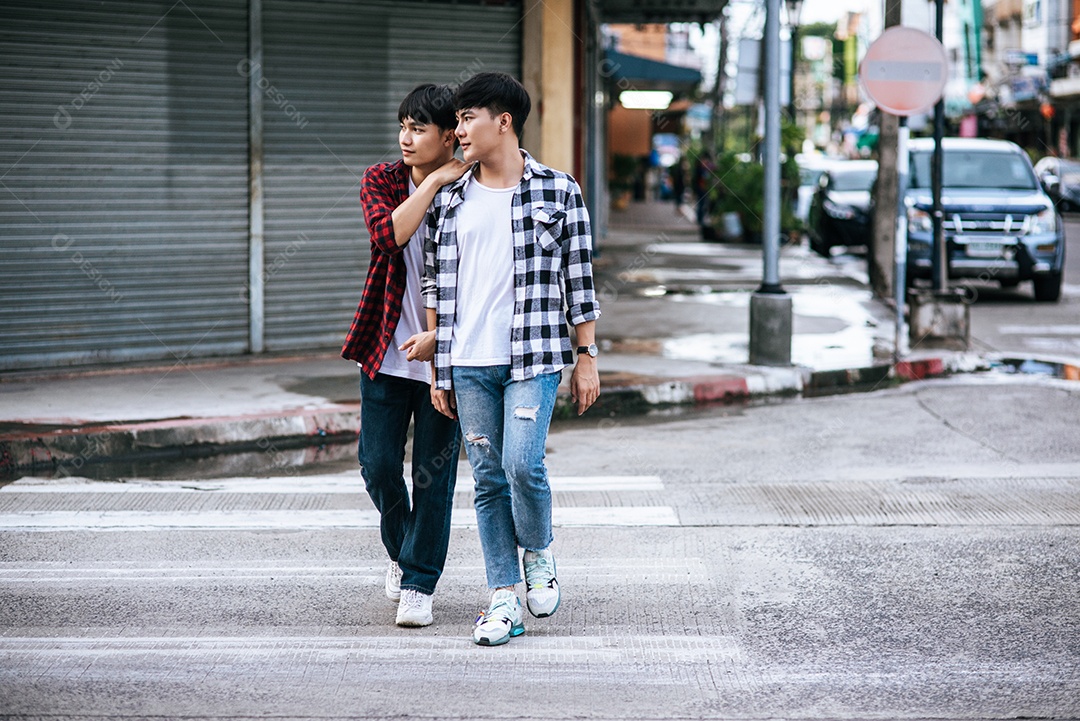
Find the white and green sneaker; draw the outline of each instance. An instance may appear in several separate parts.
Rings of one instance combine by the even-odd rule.
[[[538,619],[552,616],[558,609],[561,599],[554,557],[549,548],[539,551],[525,550],[523,560],[527,590],[526,601],[529,612]]]
[[[509,590],[498,590],[493,593],[489,608],[478,616],[473,633],[473,640],[477,645],[492,646],[505,644],[513,637],[521,635],[525,632],[521,604],[516,594]]]

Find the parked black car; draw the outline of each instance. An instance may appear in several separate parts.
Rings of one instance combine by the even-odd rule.
[[[1034,166],[1035,173],[1043,187],[1053,200],[1060,211],[1075,211],[1080,210],[1080,161],[1063,159],[1051,156],[1040,159]]]
[[[865,246],[869,241],[871,230],[869,211],[871,188],[877,175],[877,162],[859,160],[839,163],[822,174],[810,205],[808,217],[808,232],[811,248],[816,252],[828,258],[832,247]]]

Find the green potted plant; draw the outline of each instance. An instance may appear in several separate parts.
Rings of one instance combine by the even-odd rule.
[[[732,152],[725,152],[716,158],[714,175],[716,180],[710,192],[711,225],[717,230],[713,237],[726,237],[730,231],[730,222],[725,222],[725,216],[737,214],[740,221],[738,225],[742,231],[744,240],[751,241],[760,238],[764,208],[764,173],[761,165],[743,158]]]
[[[715,229],[714,235],[725,236],[725,227],[732,225],[725,221],[725,214],[738,213],[744,241],[760,243],[763,229],[764,209],[764,168],[762,164],[749,158],[746,154],[727,152],[719,155],[716,161],[715,175],[717,181],[710,194],[712,224]],[[782,134],[782,147],[786,156],[781,167],[781,232],[787,236],[798,229],[799,224],[794,214],[794,201],[799,182],[799,170],[794,155],[801,142],[801,129],[785,123]]]

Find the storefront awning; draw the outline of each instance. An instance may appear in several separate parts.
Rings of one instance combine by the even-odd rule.
[[[650,23],[696,22],[707,23],[718,18],[724,7],[728,4],[728,0],[593,0],[592,3],[600,23],[632,23],[637,24]]]
[[[699,71],[650,59],[618,52],[613,50],[606,50],[602,75],[620,86],[630,86],[638,90],[666,90],[675,93],[686,94],[693,90],[701,81],[702,77]]]

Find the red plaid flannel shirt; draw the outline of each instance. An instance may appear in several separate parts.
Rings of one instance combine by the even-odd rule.
[[[406,270],[401,247],[396,244],[391,214],[409,195],[409,168],[401,161],[370,166],[364,174],[361,184],[360,199],[371,242],[370,261],[364,288],[355,316],[341,351],[342,358],[359,362],[368,376],[373,379],[381,366],[400,319],[403,298],[406,287]]]

